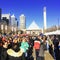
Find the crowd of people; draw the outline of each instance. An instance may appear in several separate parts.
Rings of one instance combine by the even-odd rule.
[[[27,36],[22,36],[19,34],[9,34],[11,35],[7,34],[9,35],[5,34],[7,35],[1,34],[0,35],[0,60],[34,60],[33,53],[35,48],[36,60],[44,60],[44,53],[45,51],[49,51],[49,52],[52,56],[54,59],[59,60],[60,60],[60,42],[58,38],[55,36],[57,35],[53,36],[45,36],[45,35],[41,33],[42,34],[36,35],[38,36],[28,35],[29,36],[25,35]]]

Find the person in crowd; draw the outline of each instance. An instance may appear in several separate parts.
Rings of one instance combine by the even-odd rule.
[[[25,58],[29,57],[27,55],[27,51],[29,47],[29,45],[26,39],[26,37],[23,37],[22,40],[21,44],[20,49],[23,49],[23,53],[24,52],[22,56],[22,60],[28,60]]]
[[[12,39],[13,41],[12,37],[9,37],[7,43],[8,41],[8,48],[11,48],[12,46],[12,42],[13,44]]]
[[[38,60],[39,51],[40,47],[40,40],[36,37],[35,41],[34,42],[34,46],[36,54],[36,60]]]
[[[6,50],[7,52],[8,47],[8,43],[9,42],[5,41],[3,43],[1,54],[1,60],[4,60],[5,55],[4,57]]]
[[[44,51],[45,51],[47,47],[46,46],[46,39],[47,41],[46,36],[40,36],[40,47],[39,56],[40,60],[44,60]]]
[[[58,44],[59,46],[59,41],[56,36],[55,34],[54,36],[54,41],[53,39],[54,49],[55,59],[58,60],[60,60],[59,57],[59,49]]]
[[[33,60],[34,59],[32,54],[33,52],[33,40],[31,36],[26,36],[26,39],[29,45],[27,52],[28,57],[27,55],[26,60]]]
[[[52,40],[53,39],[48,36],[48,40],[49,46],[49,52],[52,56],[54,59],[54,51],[53,53],[54,49],[54,46]]]
[[[19,46],[21,46],[21,44],[22,38],[20,37],[17,38]]]
[[[34,38],[33,40],[31,35],[29,38],[29,39],[31,47],[31,49],[33,49],[34,43]]]
[[[58,45],[59,49],[59,60],[60,58],[60,40],[59,43],[59,47]]]

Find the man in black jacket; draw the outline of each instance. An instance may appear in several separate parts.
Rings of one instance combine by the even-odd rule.
[[[54,46],[54,51],[56,60],[59,60],[59,49],[58,44],[59,46],[59,41],[56,36],[55,34],[53,42]]]

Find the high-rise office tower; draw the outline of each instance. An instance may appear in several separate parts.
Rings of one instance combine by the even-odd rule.
[[[14,26],[15,24],[15,18],[14,13],[11,17],[11,26]]]
[[[46,7],[43,8],[43,12],[44,22],[44,29],[47,29],[47,25],[46,16]]]
[[[14,13],[11,17],[11,22],[12,32],[14,28],[15,31],[17,28],[17,21],[15,16]]]
[[[0,7],[0,22],[1,20],[1,12],[2,12]]]
[[[11,25],[16,27],[17,25],[17,21],[15,16],[14,13],[11,17]]]
[[[20,29],[25,29],[26,27],[26,19],[24,15],[25,14],[21,14],[20,19]]]

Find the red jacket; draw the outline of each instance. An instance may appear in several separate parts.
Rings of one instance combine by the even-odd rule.
[[[34,48],[36,49],[40,49],[40,41],[34,41]]]

